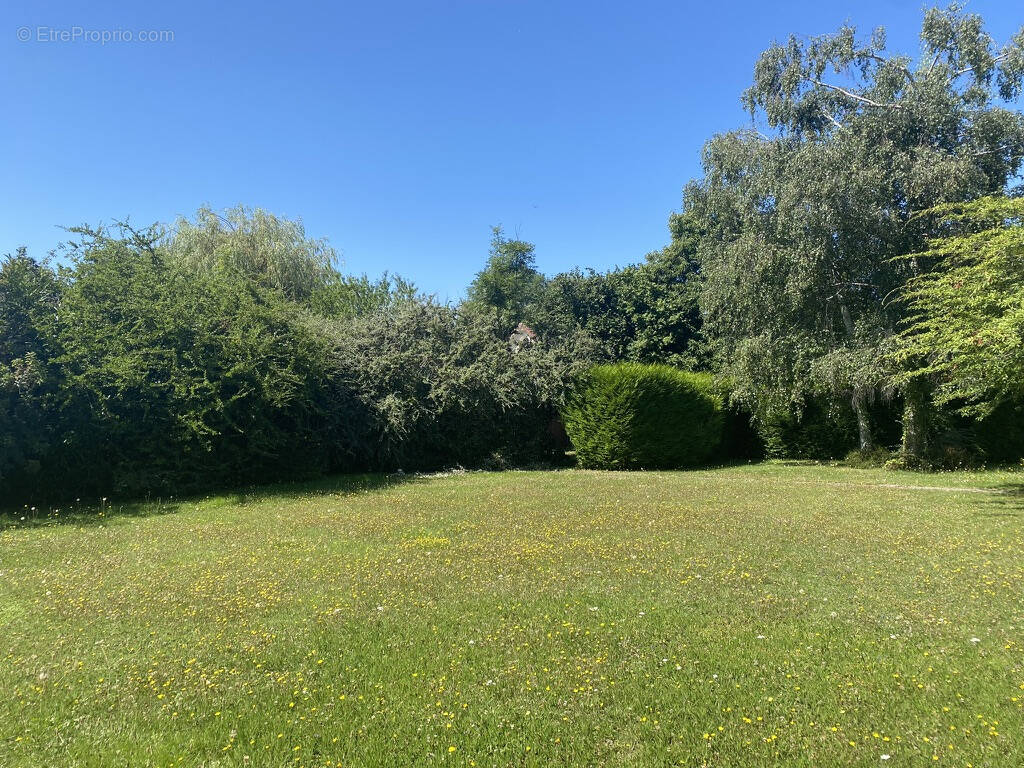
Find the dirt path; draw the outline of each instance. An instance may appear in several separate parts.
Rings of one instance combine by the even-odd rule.
[[[992,494],[1006,494],[1005,490],[989,488],[965,486],[932,486],[906,485],[891,483],[863,483],[826,482],[820,484],[838,487],[864,488],[862,487],[904,490],[936,491],[947,492],[979,493]],[[806,481],[798,481],[810,484],[819,484]]]
[[[804,479],[791,479],[787,481],[793,484],[859,489],[868,488],[916,491],[951,492],[1004,495],[1010,492],[1004,489],[969,486],[910,485],[894,483],[864,483],[833,481],[819,481]],[[750,477],[741,478],[737,477],[731,479],[742,482],[764,482],[763,479]]]

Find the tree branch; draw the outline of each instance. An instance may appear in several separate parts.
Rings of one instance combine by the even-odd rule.
[[[869,53],[865,56],[881,64],[888,64],[892,63],[892,60],[874,53]],[[899,68],[906,76],[909,81],[913,83],[914,79],[913,75],[907,67],[901,65]]]
[[[952,77],[956,78],[973,71],[976,69],[972,66],[968,66],[953,73]],[[994,65],[1008,57],[1008,53],[1004,53],[998,55],[993,58],[992,63]]]
[[[813,78],[809,78],[810,82],[822,87],[836,91],[854,100],[871,107],[880,108],[902,109],[902,105],[896,103],[884,104],[847,90],[838,86],[823,82]]]
[[[979,157],[1003,152],[1010,149],[1009,145],[1001,145],[994,148],[972,152],[971,157]]]
[[[822,110],[823,116],[831,122],[836,128],[841,130],[844,127],[835,117],[824,110]]]

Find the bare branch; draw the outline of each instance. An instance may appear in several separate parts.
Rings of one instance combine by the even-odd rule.
[[[836,128],[841,130],[844,127],[834,116],[823,110],[822,111],[823,116],[831,122]]]
[[[996,147],[985,150],[976,151],[971,153],[971,157],[979,157],[1004,152],[1011,148],[1007,145],[1001,145]]]
[[[902,105],[895,103],[886,104],[880,103],[858,94],[852,92],[838,86],[810,78],[809,80],[816,85],[836,91],[854,100],[871,107],[880,108],[902,109]]]
[[[953,73],[952,77],[956,78],[973,71],[976,69],[972,66],[968,66]],[[1002,53],[993,58],[993,65],[1007,58],[1009,53]]]
[[[855,287],[876,288],[880,287],[878,285],[871,283],[859,281],[841,281],[835,283],[833,287]]]

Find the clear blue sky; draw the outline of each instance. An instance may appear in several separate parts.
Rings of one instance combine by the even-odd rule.
[[[57,226],[129,217],[139,225],[189,214],[205,202],[219,209],[241,203],[303,220],[310,235],[327,237],[342,254],[346,272],[399,272],[441,298],[457,298],[485,260],[492,223],[537,244],[538,266],[549,275],[578,264],[602,269],[637,261],[667,241],[666,216],[679,208],[683,184],[699,173],[700,148],[709,135],[747,123],[739,102],[757,56],[774,38],[831,31],[847,19],[865,30],[886,25],[892,48],[917,52],[921,4],[904,0],[784,2],[586,2],[469,0],[450,2],[233,3],[46,2],[7,4],[0,33],[0,83],[7,116],[0,124],[0,255],[22,244],[41,257],[62,238]],[[1013,0],[974,0],[968,8],[983,15],[1000,42],[1024,22],[1024,9]],[[98,34],[103,30],[170,30],[173,42],[59,41],[76,27]],[[23,26],[31,39],[18,41]]]

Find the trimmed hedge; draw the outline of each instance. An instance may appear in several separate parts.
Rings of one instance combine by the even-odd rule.
[[[717,455],[723,439],[723,408],[711,375],[687,372],[664,365],[624,364],[594,366],[582,377],[568,399],[563,412],[564,423],[581,467],[596,469],[670,469],[698,465]]]

